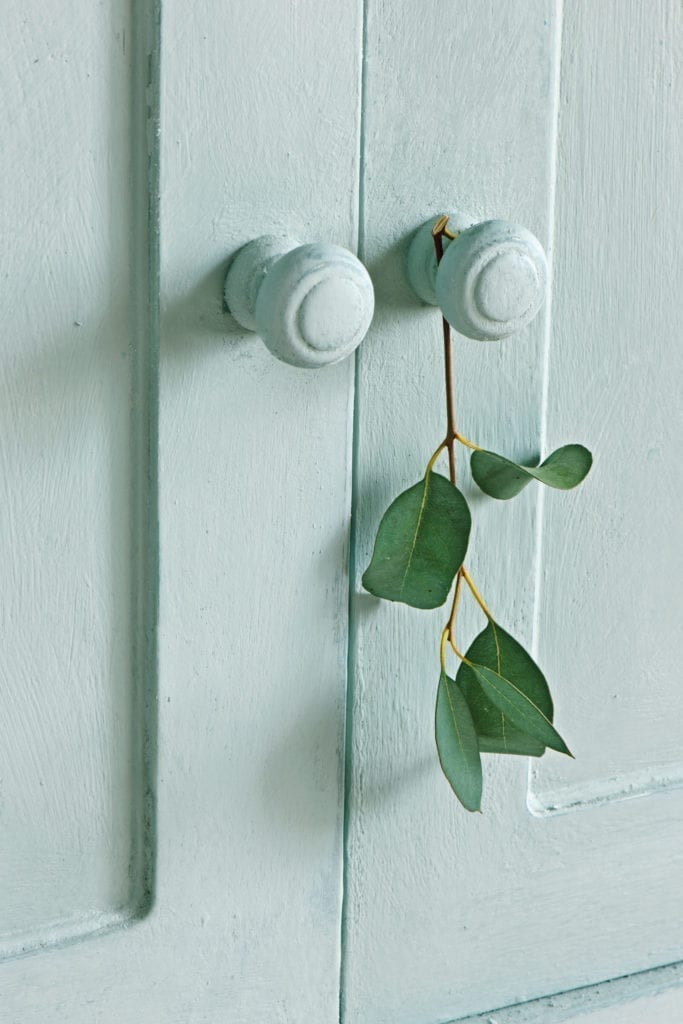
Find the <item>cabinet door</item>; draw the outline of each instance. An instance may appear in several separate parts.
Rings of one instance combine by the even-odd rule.
[[[347,646],[350,425],[354,361],[313,373],[277,363],[255,336],[241,332],[222,309],[222,280],[229,256],[253,236],[275,231],[356,247],[361,20],[359,3],[321,19],[316,2],[164,3],[160,38],[157,3],[75,2],[52,11],[32,0],[9,6],[3,62],[3,212],[6,225],[3,346],[0,366],[3,685],[0,1021],[21,1024],[55,1021],[148,1024],[313,1020],[330,1024],[338,1018],[344,710]]]
[[[683,473],[674,449],[681,429],[680,136],[682,19],[674,0],[564,4],[538,0],[517,3],[430,5],[430,13],[401,1],[369,4],[367,30],[364,250],[381,292],[374,334],[359,354],[357,525],[343,1006],[346,1024],[432,1024],[670,964],[683,958],[681,867],[683,831],[680,667],[683,549],[679,512]],[[555,265],[552,303],[526,332],[496,345],[455,339],[457,423],[466,437],[522,460],[570,441],[584,441],[596,454],[594,470],[582,488],[568,494],[528,489],[511,503],[488,500],[470,484],[466,456],[458,470],[476,522],[467,562],[497,619],[535,650],[556,695],[556,715],[577,760],[550,753],[535,762],[486,754],[483,815],[468,815],[455,801],[436,763],[433,729],[439,638],[446,611],[422,612],[370,598],[359,585],[380,516],[392,496],[418,479],[445,431],[440,326],[435,310],[416,306],[404,282],[404,238],[426,218],[455,209],[522,222],[540,236]],[[643,974],[629,987],[615,985],[482,1018],[550,1024],[608,1000],[622,1001],[679,978],[678,969]],[[673,1024],[683,1013],[681,997],[671,995],[640,1017]],[[466,605],[458,622],[461,648],[482,626],[480,612]]]
[[[589,1012],[591,1024],[612,1024],[624,1002],[624,1018],[674,1024],[683,1014],[677,983],[680,940],[681,803],[677,681],[681,548],[675,508],[683,483],[671,446],[680,426],[677,264],[681,15],[673,0],[560,3],[556,0],[444,4],[272,0],[74,4],[50,18],[30,0],[9,11],[3,62],[3,218],[8,231],[0,376],[2,619],[0,1022],[7,1024],[315,1022],[357,1024],[430,1024],[496,1008],[496,1024],[550,1024]],[[527,492],[506,506],[484,500],[458,468],[477,523],[469,565],[505,626],[535,647],[557,697],[557,713],[577,762],[488,759],[484,815],[467,817],[438,773],[432,729],[441,616],[378,603],[359,587],[380,515],[392,495],[418,478],[443,431],[440,322],[413,298],[403,273],[407,237],[424,219],[452,209],[521,221],[541,237],[554,264],[553,300],[526,333],[496,346],[456,339],[458,422],[475,440],[521,458],[575,439],[596,451],[594,474],[575,495]],[[229,255],[266,230],[360,247],[377,285],[378,316],[354,362],[312,372],[281,365],[223,312],[220,287]],[[356,464],[349,699],[345,715],[351,443]],[[462,609],[463,640],[477,628],[476,612]]]

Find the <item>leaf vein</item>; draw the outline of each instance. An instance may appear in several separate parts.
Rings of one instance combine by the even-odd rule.
[[[429,475],[425,479],[425,485],[412,542],[402,579],[398,595],[402,596],[404,591],[406,581],[412,562],[421,523],[426,503],[429,486]]]
[[[495,622],[491,619],[490,624],[494,639],[496,650],[497,673],[502,676],[501,653],[497,630]],[[508,747],[505,725],[505,716],[502,710],[500,711],[501,719],[501,724],[502,742],[505,750],[507,751]]]

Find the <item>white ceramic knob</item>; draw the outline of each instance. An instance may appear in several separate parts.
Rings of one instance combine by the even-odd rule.
[[[303,245],[289,237],[263,236],[245,245],[234,258],[226,276],[224,292],[226,304],[233,317],[246,329],[257,332],[273,355],[285,362],[299,367],[316,368],[338,362],[350,355],[365,337],[374,313],[374,290],[366,267],[349,251],[337,245],[317,243]]]
[[[534,318],[543,303],[547,287],[547,262],[542,246],[533,234],[521,226],[498,220],[493,220],[475,224],[462,213],[449,217],[448,228],[461,233],[453,240],[444,239],[444,253],[438,268],[431,230],[434,220],[418,230],[411,244],[408,257],[408,276],[415,291],[425,302],[438,305],[447,321],[461,334],[479,340],[499,340],[521,330]]]

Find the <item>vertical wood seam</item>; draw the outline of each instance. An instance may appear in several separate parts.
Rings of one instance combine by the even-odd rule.
[[[158,529],[159,310],[160,102],[161,0],[152,0],[132,12],[135,47],[132,72],[131,125],[132,144],[131,167],[134,203],[131,237],[131,264],[136,288],[133,300],[132,361],[132,397],[131,408],[133,449],[132,514],[134,575],[132,596],[132,669],[134,692],[136,769],[141,773],[141,799],[133,806],[135,843],[131,853],[131,913],[138,918],[145,916],[153,906],[156,847],[157,700],[158,694],[157,637],[159,580]]]
[[[554,45],[551,126],[549,144],[547,261],[548,271],[547,297],[544,309],[544,329],[541,378],[541,399],[539,419],[539,448],[541,453],[545,452],[547,439],[550,354],[552,339],[553,274],[554,266],[554,239],[556,210],[557,154],[559,134],[562,38],[563,32],[563,0],[556,0],[556,17]],[[538,487],[535,510],[536,534],[531,648],[533,656],[537,657],[541,590],[545,488]]]
[[[345,1020],[344,990],[345,992],[347,909],[349,823],[351,809],[353,718],[354,674],[356,639],[354,604],[356,576],[357,502],[359,414],[359,351],[354,352],[354,366],[351,399],[351,503],[347,576],[349,589],[347,623],[347,659],[343,764],[343,820],[339,979],[338,986],[338,1015],[340,1024]],[[365,197],[366,141],[367,61],[367,0],[360,0],[359,106],[358,141],[357,218],[357,255],[361,261],[365,262]]]

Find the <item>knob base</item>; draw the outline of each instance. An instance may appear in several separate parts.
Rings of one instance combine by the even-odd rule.
[[[249,242],[238,251],[231,262],[224,282],[224,295],[225,303],[231,315],[244,328],[253,332],[257,331],[256,315],[256,301],[261,287],[270,269],[280,258],[300,245],[299,241],[289,236],[264,235]]]
[[[413,289],[422,301],[429,305],[438,306],[436,291],[437,261],[432,230],[437,218],[433,218],[422,225],[413,236],[407,255],[407,275]],[[476,223],[475,219],[461,211],[448,214],[448,229],[453,232],[463,232]],[[443,241],[444,254],[452,243],[452,240],[444,236]]]

